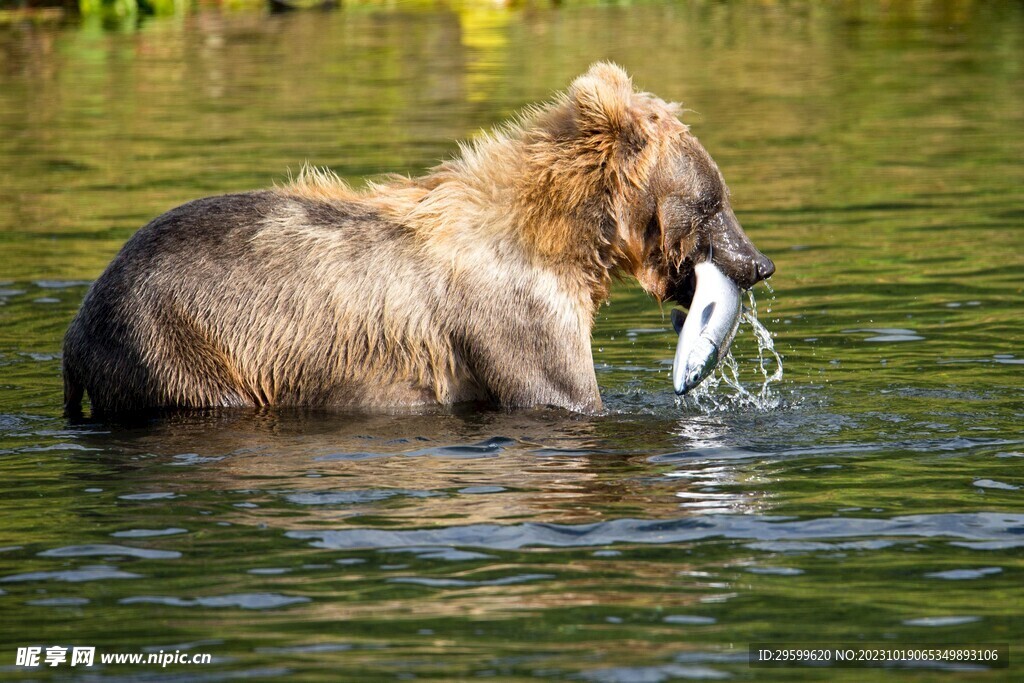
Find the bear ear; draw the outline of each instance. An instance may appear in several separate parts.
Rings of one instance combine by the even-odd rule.
[[[622,68],[612,63],[597,62],[585,74],[577,78],[571,85],[568,92],[569,99],[581,129],[587,132],[605,132],[618,133],[635,121],[631,105],[633,90],[631,79]]]
[[[614,159],[626,164],[645,148],[649,137],[646,131],[643,104],[634,91],[631,79],[621,67],[607,62],[598,62],[572,83],[567,94],[574,130],[573,137],[583,137],[588,139],[587,147],[599,152],[605,159]]]

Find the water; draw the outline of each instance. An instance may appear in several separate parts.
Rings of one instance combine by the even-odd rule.
[[[259,676],[271,679],[390,680],[397,677],[652,681],[686,678],[864,681],[858,670],[753,670],[745,663],[748,642],[1011,643],[1014,669],[972,672],[974,680],[1010,680],[1020,675],[1024,522],[1021,278],[1024,266],[1024,12],[1017,3],[894,3],[571,6],[401,5],[277,16],[210,9],[137,24],[0,22],[0,677],[170,680]],[[375,417],[270,411],[181,416],[131,428],[69,424],[60,417],[59,341],[87,287],[129,235],[152,216],[196,196],[281,183],[306,161],[329,166],[351,181],[381,171],[417,172],[456,150],[454,143],[561,88],[599,57],[623,63],[640,86],[687,105],[686,118],[725,172],[739,219],[779,269],[733,348],[735,367],[700,399],[677,402],[669,386],[674,339],[667,313],[628,283],[616,289],[595,330],[595,362],[608,414],[445,411]],[[101,652],[183,651],[214,654],[209,666],[15,669],[16,646],[93,645]],[[927,667],[916,671],[875,670],[872,680],[945,680],[950,674]],[[768,331],[786,369],[783,378],[768,382],[780,364],[765,346]]]

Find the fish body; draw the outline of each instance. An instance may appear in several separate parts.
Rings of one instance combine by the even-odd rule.
[[[688,312],[685,316],[677,309],[672,310],[672,320],[678,335],[677,349],[674,357],[672,378],[675,391],[678,395],[686,394],[713,372],[719,363],[727,354],[736,332],[742,308],[739,287],[711,262],[701,262],[695,266],[696,284],[695,293]]]

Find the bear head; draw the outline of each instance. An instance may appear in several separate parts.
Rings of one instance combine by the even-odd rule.
[[[635,91],[628,75],[619,66],[600,62],[576,80],[543,121],[546,142],[556,144],[560,151],[547,153],[547,163],[571,162],[572,170],[581,181],[563,199],[566,204],[592,207],[585,212],[598,231],[597,239],[608,246],[618,271],[635,277],[644,289],[660,300],[675,300],[688,307],[695,289],[694,265],[710,259],[743,290],[774,274],[774,263],[756,248],[741,227],[730,205],[728,188],[715,162],[678,116],[679,107],[647,93]]]

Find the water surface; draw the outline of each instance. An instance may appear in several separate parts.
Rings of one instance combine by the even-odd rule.
[[[1024,520],[1021,275],[1024,270],[1024,11],[1016,4],[729,4],[493,8],[469,3],[452,7],[401,5],[277,16],[211,10],[108,28],[86,23],[0,25],[0,677],[69,676],[151,680],[196,675],[195,670],[128,667],[18,671],[12,664],[17,645],[92,645],[105,652],[185,651],[214,653],[200,676],[347,680],[537,678],[633,682],[693,678],[863,681],[863,671],[751,670],[745,661],[748,642],[1022,643]],[[354,180],[383,171],[416,173],[456,151],[455,144],[559,89],[601,57],[619,61],[641,87],[686,104],[686,119],[725,172],[740,221],[779,268],[769,290],[758,287],[758,314],[784,358],[785,374],[756,405],[722,383],[703,401],[676,402],[668,376],[674,344],[667,313],[628,283],[617,288],[595,331],[595,363],[608,411],[596,418],[549,411],[430,411],[423,414],[367,416],[271,411],[181,416],[140,426],[70,425],[60,417],[59,340],[89,285],[132,232],[153,216],[191,198],[279,183],[307,160]],[[755,394],[763,384],[754,335],[746,326],[734,349],[741,383]],[[947,672],[875,671],[875,679],[946,680]],[[972,680],[1008,680],[1021,670],[978,670]]]

